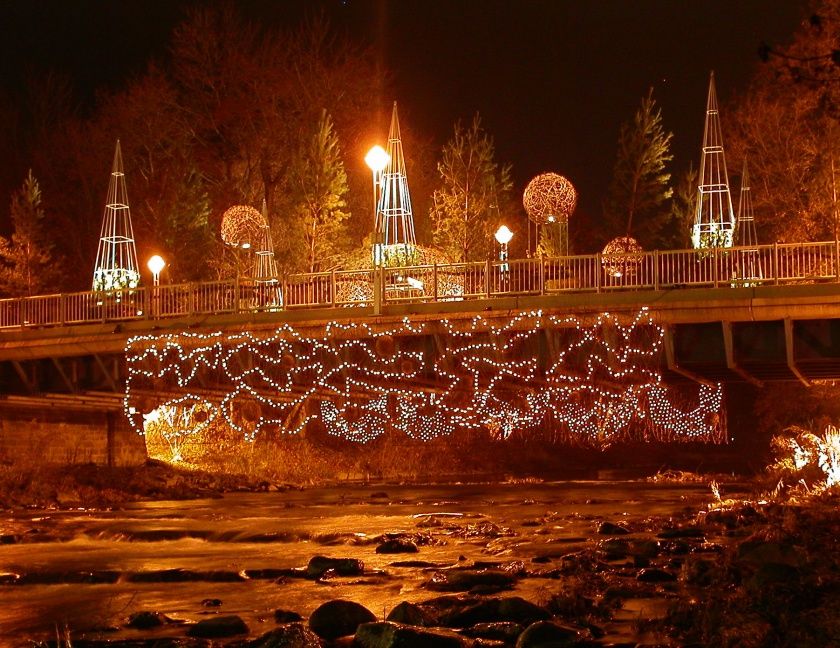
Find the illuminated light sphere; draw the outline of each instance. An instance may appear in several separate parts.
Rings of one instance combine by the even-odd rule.
[[[643,259],[644,254],[642,246],[634,238],[627,236],[615,238],[608,242],[602,251],[602,266],[606,274],[612,277],[617,278],[635,275]]]
[[[223,216],[221,226],[221,236],[224,244],[234,247],[249,248],[259,241],[259,237],[265,222],[259,211],[253,207],[242,205],[236,205],[226,210]]]
[[[577,193],[572,183],[566,178],[558,174],[550,172],[535,176],[527,186],[523,195],[523,205],[531,221],[540,225],[556,222],[567,222],[576,207]]]
[[[391,157],[381,146],[376,145],[368,151],[365,157],[365,161],[368,167],[375,173],[379,173],[387,166],[390,161]]]
[[[147,262],[147,266],[151,272],[155,275],[159,275],[167,263],[165,261],[161,256],[157,255],[152,255]]]
[[[513,237],[513,232],[505,225],[501,225],[495,234],[495,238],[498,243],[502,245],[507,245]]]

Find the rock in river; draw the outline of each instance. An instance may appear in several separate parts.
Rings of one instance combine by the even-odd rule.
[[[387,621],[367,623],[359,626],[355,636],[354,645],[359,648],[464,648],[469,644],[466,639],[450,631],[436,629],[434,630],[403,625]]]
[[[287,623],[261,636],[247,644],[248,648],[322,648],[322,643],[316,634],[309,630],[301,623]]]
[[[328,570],[332,570],[336,575],[343,576],[351,576],[364,574],[364,563],[360,560],[352,558],[331,558],[319,555],[310,559],[306,571],[307,577],[313,579],[321,578]]]
[[[376,547],[375,552],[379,554],[416,553],[418,552],[418,546],[412,541],[405,538],[393,538],[384,541]]]
[[[516,648],[558,648],[575,646],[581,638],[581,633],[578,629],[549,621],[539,621],[529,626],[517,639]]]
[[[370,610],[359,604],[348,600],[336,599],[325,603],[318,607],[311,615],[309,619],[309,626],[312,631],[324,639],[331,640],[344,636],[354,634],[360,624],[377,621],[376,617]]]
[[[188,629],[188,636],[200,638],[223,638],[248,633],[248,628],[244,621],[238,616],[233,615],[209,618],[200,621]]]

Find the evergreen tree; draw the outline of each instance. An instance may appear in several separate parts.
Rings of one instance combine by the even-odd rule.
[[[433,243],[455,262],[482,260],[488,258],[492,250],[494,232],[500,223],[496,222],[499,204],[504,204],[512,185],[509,166],[500,167],[496,164],[493,138],[481,127],[480,115],[476,113],[469,128],[465,128],[460,121],[456,124],[453,138],[443,147],[442,158],[437,166],[441,183],[434,193],[430,215],[433,225]]]
[[[335,265],[339,255],[350,246],[347,230],[347,221],[349,214],[342,210],[346,205],[345,197],[348,190],[347,176],[344,169],[338,137],[334,129],[332,120],[326,110],[322,110],[313,135],[304,144],[295,162],[293,172],[293,185],[298,194],[295,210],[299,218],[305,243],[306,267],[309,272],[323,270]]]
[[[669,217],[669,200],[673,192],[669,185],[671,176],[666,167],[673,157],[670,152],[671,133],[665,131],[662,123],[661,110],[657,107],[651,88],[632,120],[622,125],[618,145],[618,153],[605,207],[605,222],[611,238],[624,235],[634,236],[645,249],[655,249],[661,246],[668,234],[664,229]]]
[[[694,221],[697,201],[698,171],[691,163],[688,168],[678,180],[675,186],[672,202],[671,216],[667,226],[663,232],[662,241],[663,245],[662,249],[688,249],[692,248],[691,239],[691,233]]]
[[[51,279],[54,275],[52,249],[44,232],[44,211],[41,205],[42,197],[39,184],[30,169],[22,187],[12,195],[10,210],[13,232],[10,240],[0,236],[0,291],[13,296],[30,296],[48,291],[51,286]]]

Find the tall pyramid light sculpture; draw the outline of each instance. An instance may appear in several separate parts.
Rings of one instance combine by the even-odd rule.
[[[255,280],[261,307],[278,308],[282,307],[282,294],[269,221],[266,200],[262,202],[262,215],[263,223],[258,238],[255,255],[256,255]]]
[[[699,175],[698,193],[694,224],[692,231],[692,243],[695,248],[732,247],[735,224],[728,179],[713,72],[712,71],[709,85],[703,143]]]
[[[758,245],[753,205],[751,195],[747,161],[745,158],[741,179],[738,213],[735,231],[735,245],[745,247],[751,247]]]
[[[140,276],[123,168],[120,141],[117,140],[98,249],[96,263],[94,270],[92,287],[93,291],[105,291],[137,288],[139,284]]]
[[[389,161],[380,175],[380,194],[376,212],[374,228],[373,260],[375,265],[394,266],[410,265],[416,244],[413,217],[398,118],[397,103],[394,102],[387,146]]]
[[[739,250],[738,264],[739,268],[738,273],[741,279],[758,279],[763,278],[763,274],[757,246],[758,244],[748,170],[747,160],[745,158],[742,172],[738,211],[735,232],[735,245],[746,249]]]

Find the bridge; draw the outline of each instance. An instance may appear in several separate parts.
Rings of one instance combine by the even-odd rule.
[[[690,250],[610,255],[592,255],[326,272],[291,276],[278,283],[231,280],[138,288],[130,291],[82,292],[0,300],[0,406],[121,409],[126,379],[125,346],[130,337],[186,331],[270,331],[286,323],[304,332],[322,329],[326,322],[365,322],[369,331],[383,330],[399,322],[467,321],[479,314],[485,322],[503,323],[518,315],[533,312],[587,318],[606,311],[629,319],[643,307],[666,332],[660,363],[668,380],[694,380],[702,383],[747,381],[757,385],[779,380],[811,381],[840,378],[840,246],[835,241],[696,251]]]

